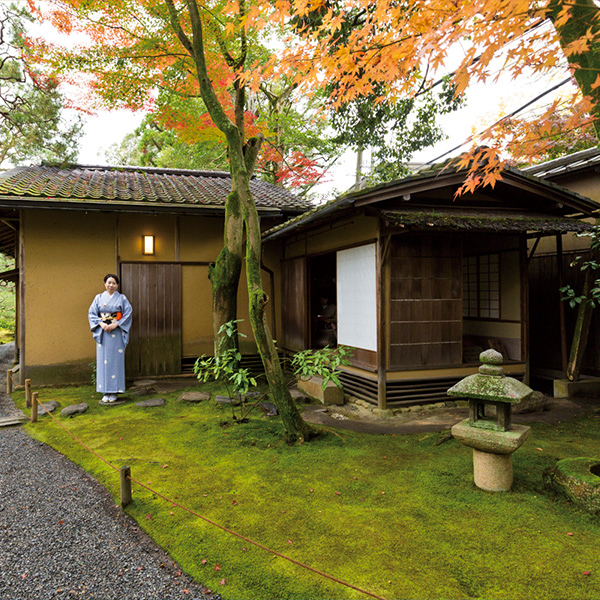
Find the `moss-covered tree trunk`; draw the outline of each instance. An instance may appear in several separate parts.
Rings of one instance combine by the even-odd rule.
[[[204,49],[203,23],[196,0],[184,0],[194,35],[190,38],[185,34],[180,22],[180,13],[172,0],[166,0],[173,29],[182,45],[194,60],[201,95],[212,121],[225,135],[229,158],[232,187],[227,200],[225,230],[225,246],[211,272],[214,293],[219,294],[213,301],[218,311],[213,320],[214,328],[230,320],[231,313],[225,313],[234,305],[237,294],[237,286],[233,290],[233,275],[241,264],[241,246],[244,230],[246,234],[246,265],[250,303],[250,318],[253,331],[264,366],[272,396],[284,423],[287,438],[291,441],[301,441],[308,438],[310,427],[303,421],[288,390],[275,346],[263,312],[268,299],[261,286],[261,238],[258,214],[250,189],[250,181],[263,138],[259,136],[245,140],[245,127],[246,94],[244,85],[238,81],[234,81],[234,116],[232,120],[220,102],[209,77]],[[239,56],[235,58],[227,51],[224,39],[217,39],[226,63],[236,71],[242,71],[247,57],[247,45],[244,31],[241,27],[240,34]],[[243,0],[238,0],[240,20],[245,16],[246,8]]]
[[[219,334],[220,327],[230,321],[237,319],[237,295],[242,264],[243,250],[243,223],[238,191],[233,188],[227,199],[224,227],[224,246],[214,264],[209,269],[212,293],[212,317],[214,337],[214,351],[215,355],[219,354],[237,344],[237,338]]]
[[[579,306],[572,340],[566,375],[569,380],[574,381],[579,381],[580,371],[588,338],[589,331],[593,310],[593,306],[588,300],[591,295],[591,291],[595,284],[597,277],[597,272],[594,268],[588,267],[585,272],[585,278],[581,295],[584,299]],[[594,263],[600,262],[600,248],[594,247],[589,253],[587,261]]]
[[[288,441],[293,442],[303,442],[311,437],[312,429],[302,418],[290,394],[280,361],[276,347],[271,335],[266,316],[265,309],[269,298],[262,288],[261,271],[261,235],[258,214],[249,189],[244,193],[241,188],[244,182],[240,181],[240,196],[246,229],[246,271],[248,286],[250,307],[250,320],[255,339],[260,353],[271,393],[280,415],[285,428]]]

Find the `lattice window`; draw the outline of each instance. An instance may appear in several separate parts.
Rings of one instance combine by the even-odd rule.
[[[500,319],[500,254],[488,254],[463,258],[463,316],[473,318]]]

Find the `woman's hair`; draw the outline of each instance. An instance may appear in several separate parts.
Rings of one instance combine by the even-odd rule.
[[[110,273],[104,276],[103,280],[105,284],[109,278],[113,278],[116,282],[118,286],[120,283],[118,276]]]

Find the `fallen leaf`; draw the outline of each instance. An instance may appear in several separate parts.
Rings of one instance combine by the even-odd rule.
[[[568,536],[572,536],[575,535],[571,532],[568,532],[567,534]]]
[[[232,506],[237,506],[238,504],[239,503],[235,500],[233,500],[232,504],[234,505]]]
[[[288,540],[289,545],[290,544],[292,544],[294,543],[290,540]]]
[[[182,588],[182,593],[186,594],[190,594],[190,590],[185,588],[183,590]]]
[[[202,559],[201,564],[203,564],[203,565],[207,563],[207,559]]]
[[[337,491],[334,493],[339,496],[341,494]]]
[[[216,571],[220,571],[220,569],[221,569],[219,564],[217,564],[214,569]]]
[[[163,464],[165,465],[161,465],[161,469],[162,467],[163,469],[168,467],[168,464]]]
[[[541,451],[543,451],[543,449],[539,447],[537,447],[536,450]]]
[[[221,585],[225,585],[226,583],[226,581],[224,577],[219,583]]]
[[[591,571],[584,571],[581,573],[585,576],[587,576],[591,575]]]

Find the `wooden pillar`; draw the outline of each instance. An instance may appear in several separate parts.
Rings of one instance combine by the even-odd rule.
[[[38,414],[38,392],[34,392],[32,395],[31,404],[31,415],[30,419],[32,423],[33,423],[37,422]]]
[[[26,407],[31,407],[32,405],[31,390],[31,380],[26,378],[25,383],[25,389]]]
[[[565,303],[559,296],[559,315],[560,329],[561,353],[563,377],[567,377],[568,353],[568,349],[566,329]],[[562,238],[562,234],[556,234],[556,241],[557,266],[558,284],[559,289],[565,286]]]
[[[131,470],[130,466],[122,466],[120,469],[120,485],[121,507],[124,508],[131,503],[132,499],[131,480]]]
[[[13,384],[12,375],[12,370],[10,369],[6,371],[6,377],[7,393],[9,396],[12,392],[12,382]]]
[[[383,410],[387,408],[387,340],[386,329],[387,297],[385,293],[385,268],[387,253],[390,241],[390,235],[383,240],[380,234],[377,241],[377,262],[376,267],[377,289],[377,365],[378,396],[377,401],[378,408]]]
[[[529,339],[530,334],[529,317],[528,271],[528,266],[529,262],[527,254],[527,239],[525,235],[520,235],[520,246],[521,298],[521,352],[526,364],[526,369],[523,383],[528,384],[530,380],[530,373],[531,367],[530,362]]]

